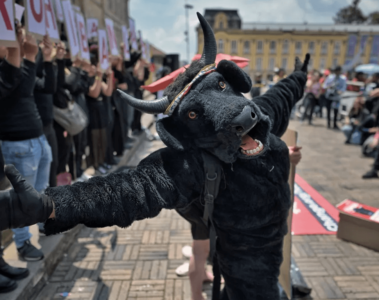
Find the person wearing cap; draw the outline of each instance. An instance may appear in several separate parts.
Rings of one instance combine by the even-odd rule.
[[[341,66],[338,66],[334,69],[334,73],[329,75],[325,80],[323,84],[323,88],[327,90],[325,95],[326,97],[327,117],[328,122],[327,124],[328,128],[331,128],[331,111],[333,110],[334,115],[333,118],[333,129],[339,129],[337,122],[338,111],[339,105],[341,98],[342,93],[346,91],[346,77],[341,74],[342,70]]]

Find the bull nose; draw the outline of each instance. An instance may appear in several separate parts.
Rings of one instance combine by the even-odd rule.
[[[243,136],[247,134],[257,123],[258,122],[258,118],[256,114],[250,106],[245,106],[240,114],[232,120],[231,124],[232,130],[235,133],[239,136]]]

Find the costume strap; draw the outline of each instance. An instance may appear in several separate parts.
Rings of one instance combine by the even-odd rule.
[[[216,70],[216,68],[215,64],[211,64],[202,68],[199,72],[193,79],[190,83],[188,83],[185,87],[174,99],[171,103],[166,110],[164,114],[171,116],[173,113],[175,109],[184,97],[190,90],[193,84],[200,78]]]

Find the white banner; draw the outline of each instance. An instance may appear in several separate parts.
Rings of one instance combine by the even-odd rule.
[[[107,34],[105,30],[101,29],[99,29],[98,32],[98,41],[99,57],[99,61],[101,70],[104,72],[108,69],[109,65],[109,60],[108,62],[109,55],[107,39]]]
[[[53,7],[52,0],[45,0],[46,23],[46,31],[49,35],[51,39],[52,40],[56,42],[60,41],[59,29],[58,28],[55,13]]]
[[[77,30],[75,22],[75,18],[72,9],[70,0],[63,0],[62,3],[63,12],[64,16],[66,32],[68,37],[71,58],[74,59],[78,54],[80,57],[80,47],[78,38],[77,34]]]
[[[92,39],[93,38],[97,38],[98,32],[98,21],[97,19],[89,18],[91,19],[87,19],[87,34],[88,40]]]
[[[54,0],[55,7],[57,19],[61,22],[64,22],[64,17],[62,8],[61,4],[61,0]]]
[[[31,0],[23,2],[26,3],[25,7],[26,13],[25,12],[26,20],[25,25],[26,31],[35,35],[36,37],[41,38],[46,34],[46,23],[45,4],[44,0]]]
[[[87,32],[84,18],[82,14],[77,12],[76,14],[77,28],[78,28],[79,40],[80,47],[81,57],[88,62],[90,62],[90,55],[87,37]]]
[[[130,61],[129,41],[128,38],[129,35],[127,27],[124,25],[122,27],[122,34],[124,46],[123,56],[125,61]]]
[[[0,45],[8,47],[15,46],[17,45],[17,41],[15,32],[14,17],[15,19],[14,4],[13,0],[7,0],[5,1],[0,1],[0,33],[1,31],[0,38]]]
[[[141,48],[142,55],[141,53],[142,58],[146,60],[147,58],[146,53],[146,49],[145,44],[143,40],[141,31],[140,30],[138,31],[139,37],[139,41]]]
[[[129,18],[129,30],[130,36],[131,48],[136,51],[138,51],[137,36],[136,37],[135,23],[133,19]]]
[[[15,4],[15,17],[21,24],[22,17],[25,10],[26,9],[22,6],[17,4]]]
[[[116,36],[115,36],[113,20],[106,18],[105,21],[106,28],[108,36],[109,46],[111,55],[118,56],[119,54]]]

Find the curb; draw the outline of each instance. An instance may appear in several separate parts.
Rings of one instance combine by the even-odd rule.
[[[62,259],[76,239],[79,233],[85,226],[83,225],[78,225],[71,230],[63,234],[55,235],[47,237],[40,237],[39,242],[45,257],[42,261],[34,262],[28,262],[26,267],[28,268],[30,272],[29,276],[21,281],[17,281],[18,286],[17,289],[9,293],[0,294],[0,300],[20,300],[33,299],[48,282],[48,280],[58,264]],[[125,152],[118,166],[111,170],[111,172],[117,171],[120,165],[126,165],[135,154],[146,139],[147,135],[144,130],[140,135],[135,137],[136,140],[131,149]],[[25,267],[23,263],[17,260],[14,253],[16,251],[14,243],[13,241],[8,248],[4,250],[4,259],[11,265],[17,267]],[[152,126],[153,122],[149,123],[148,128]]]

